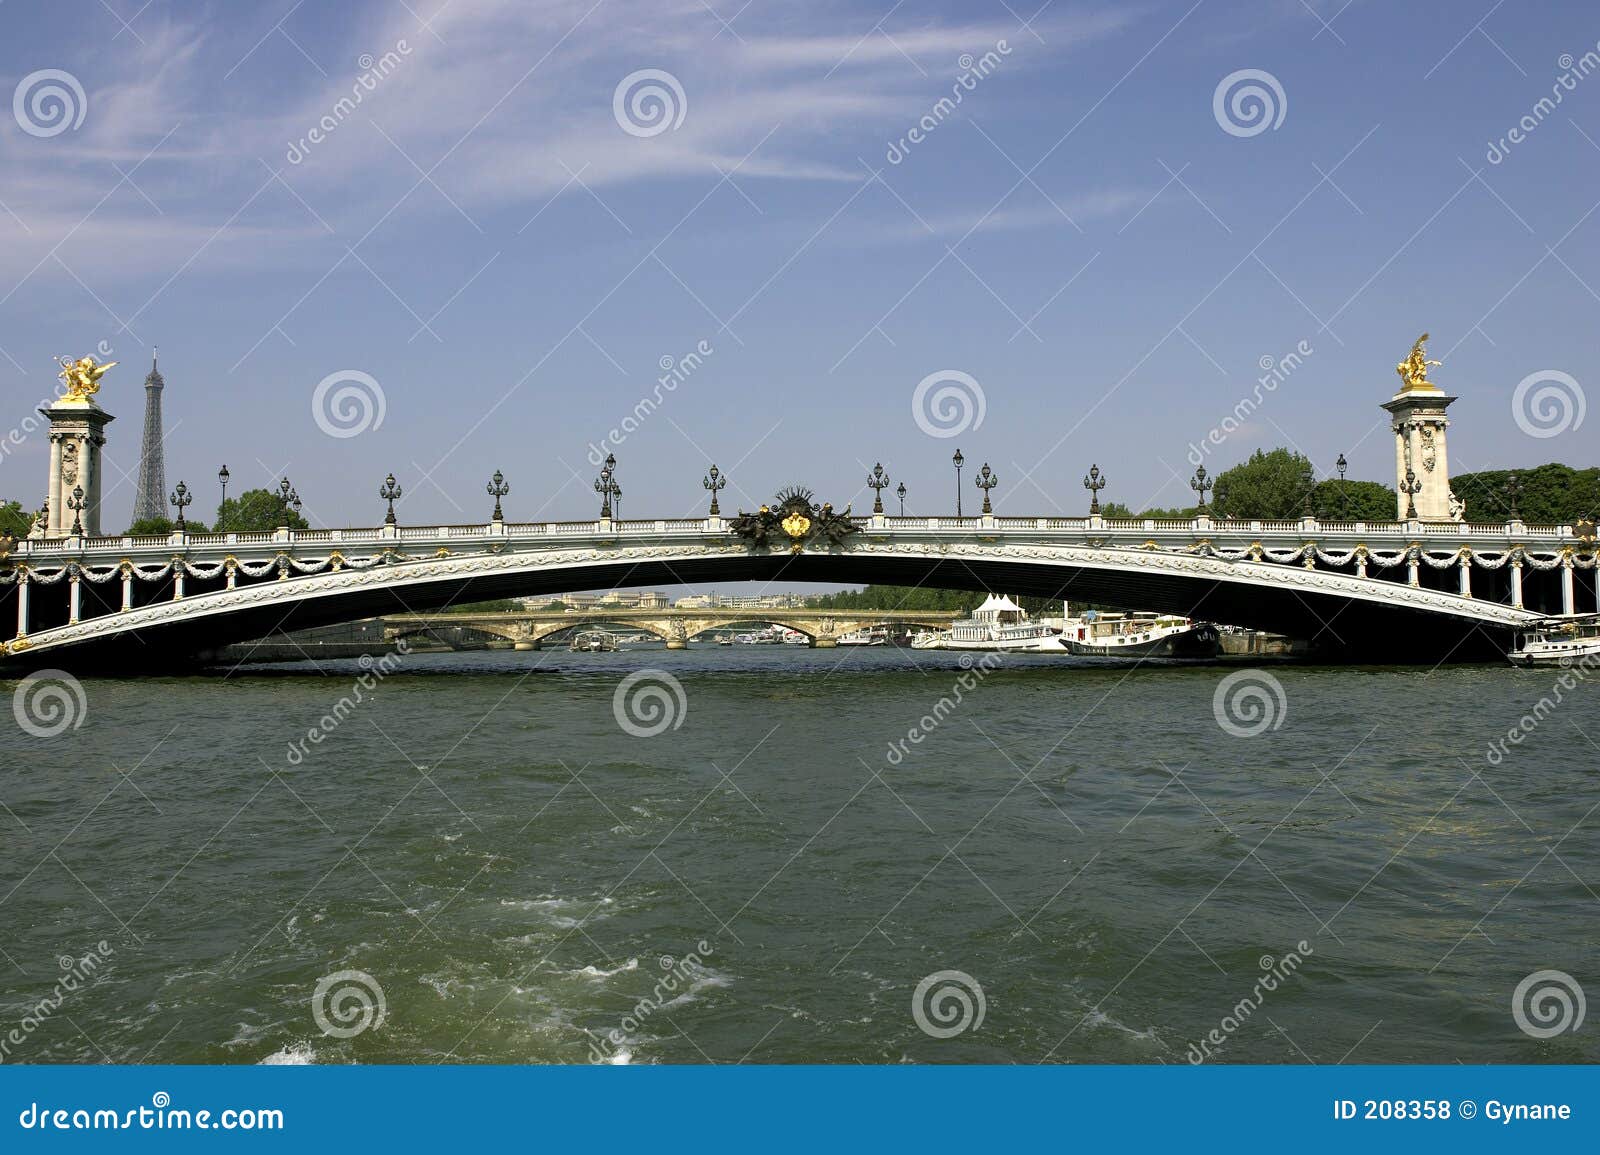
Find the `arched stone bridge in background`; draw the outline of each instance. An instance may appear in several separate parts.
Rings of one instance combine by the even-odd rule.
[[[1565,526],[1431,522],[1224,521],[1039,517],[872,517],[851,518],[855,532],[831,544],[750,543],[718,516],[697,519],[519,523],[131,537],[58,537],[18,541],[0,556],[0,621],[16,625],[0,650],[6,668],[157,669],[203,658],[225,645],[290,630],[491,599],[620,586],[760,582],[876,583],[997,591],[1175,613],[1307,638],[1328,656],[1392,662],[1497,657],[1508,647],[1516,628],[1545,616],[1596,611],[1595,543]]]
[[[879,624],[946,629],[961,615],[952,611],[835,611],[798,607],[752,607],[744,609],[603,608],[563,611],[454,612],[430,614],[390,614],[383,617],[385,637],[391,640],[453,628],[467,628],[537,649],[545,638],[569,630],[595,626],[619,627],[648,633],[667,643],[668,648],[682,648],[690,640],[708,631],[746,623],[779,625],[806,635],[814,648],[836,647],[839,637],[854,630]]]

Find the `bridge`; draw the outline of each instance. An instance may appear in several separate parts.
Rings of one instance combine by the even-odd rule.
[[[594,609],[564,611],[456,612],[433,614],[389,614],[384,619],[385,638],[393,640],[419,634],[433,634],[452,627],[464,627],[516,643],[518,648],[538,649],[543,640],[555,634],[580,627],[602,625],[646,632],[666,642],[668,649],[684,648],[692,638],[716,628],[748,623],[779,625],[806,635],[812,648],[835,647],[841,634],[879,624],[946,629],[961,615],[951,611],[830,611],[799,607],[753,607],[745,609]]]
[[[1570,527],[1405,520],[1391,523],[1188,519],[1174,520],[1085,517],[897,517],[878,515],[837,519],[848,532],[839,540],[750,540],[725,518],[410,526],[140,537],[71,535],[0,543],[0,621],[16,623],[0,654],[8,669],[69,667],[154,669],[199,658],[225,645],[273,633],[371,617],[424,612],[460,603],[618,586],[760,582],[874,583],[992,590],[1178,613],[1306,638],[1330,656],[1384,661],[1483,658],[1501,655],[1517,628],[1544,616],[1595,611],[1595,541]]]
[[[498,471],[487,490],[496,500],[487,524],[401,526],[393,507],[403,490],[391,474],[378,494],[390,504],[382,527],[189,534],[182,525],[183,485],[172,494],[181,520],[170,536],[100,536],[100,454],[110,416],[94,400],[102,368],[86,357],[68,367],[69,392],[47,408],[52,449],[46,506],[25,541],[0,536],[0,622],[16,622],[9,641],[0,629],[0,662],[9,669],[74,666],[147,670],[201,659],[223,646],[279,632],[380,616],[425,614],[460,603],[620,586],[756,582],[876,583],[1007,592],[1174,613],[1305,638],[1326,656],[1381,661],[1437,661],[1501,656],[1518,628],[1546,617],[1598,611],[1594,523],[1526,525],[1514,513],[1503,523],[1470,523],[1449,482],[1446,411],[1456,399],[1429,380],[1424,334],[1396,369],[1403,385],[1383,406],[1395,437],[1397,521],[1239,520],[1212,517],[1203,467],[1190,484],[1200,496],[1196,516],[1181,520],[1105,518],[1097,501],[1105,480],[1094,467],[1084,481],[1092,499],[1087,516],[995,516],[990,498],[997,479],[985,464],[974,480],[984,497],[980,516],[929,517],[886,516],[881,500],[889,477],[877,466],[867,481],[877,496],[870,517],[839,513],[801,488],[786,491],[755,513],[722,518],[716,497],[727,481],[713,464],[702,483],[712,499],[704,519],[622,520],[614,517],[615,457],[608,458],[594,487],[603,500],[593,522],[506,522],[499,499],[511,491]],[[886,618],[808,613],[767,618],[794,626],[821,644],[850,625]],[[681,641],[715,617],[650,614],[616,619]],[[498,628],[530,644],[559,626],[530,614]],[[296,499],[286,479],[280,486],[285,512]]]

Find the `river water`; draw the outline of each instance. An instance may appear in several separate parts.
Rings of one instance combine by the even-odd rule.
[[[1600,994],[1597,687],[1560,671],[1133,665],[1016,657],[972,665],[972,655],[881,649],[698,646],[681,652],[419,654],[367,671],[353,661],[195,677],[84,681],[64,731],[44,738],[14,729],[0,754],[0,1057],[9,1062],[1132,1062],[1600,1061],[1600,1023],[1533,1037],[1562,1007],[1541,977],[1514,1013],[1513,992],[1534,972],[1558,971]],[[1490,747],[1545,697],[1518,744]]]

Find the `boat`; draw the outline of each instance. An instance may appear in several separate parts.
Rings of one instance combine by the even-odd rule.
[[[1600,660],[1600,615],[1587,615],[1582,617],[1544,619],[1519,635],[1517,648],[1507,655],[1512,664],[1529,667],[1587,665],[1592,661]]]
[[[603,630],[591,630],[578,633],[571,640],[569,646],[570,652],[614,652],[617,648],[617,640],[615,635]]]
[[[889,628],[880,624],[876,626],[863,627],[843,633],[838,639],[838,646],[879,646],[889,644]]]
[[[1067,651],[1077,656],[1212,658],[1220,651],[1220,634],[1214,625],[1177,615],[1149,613],[1108,613],[1088,610],[1080,617],[1063,619],[1060,641]]]
[[[968,618],[954,623],[949,629],[918,634],[912,639],[912,649],[979,650],[1013,652],[1063,652],[1059,628],[1044,622],[1030,620],[1026,611],[1009,597],[991,594]]]

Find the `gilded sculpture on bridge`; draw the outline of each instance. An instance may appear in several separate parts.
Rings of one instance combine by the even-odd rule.
[[[1440,361],[1426,359],[1425,346],[1429,338],[1429,333],[1423,333],[1415,342],[1407,358],[1395,367],[1404,384],[1403,391],[1436,389],[1438,387],[1428,380],[1428,367],[1442,365]]]
[[[764,505],[754,514],[740,513],[729,523],[733,533],[759,548],[767,548],[780,533],[788,540],[791,553],[798,554],[808,545],[838,546],[859,529],[851,520],[849,505],[842,513],[836,513],[828,502],[816,507],[810,490],[795,486],[780,492],[776,497],[777,506]]]
[[[74,360],[66,357],[56,358],[62,370],[57,376],[67,384],[67,392],[61,400],[79,402],[87,401],[100,389],[100,380],[108,370],[119,363],[115,361],[99,364],[91,354]]]

